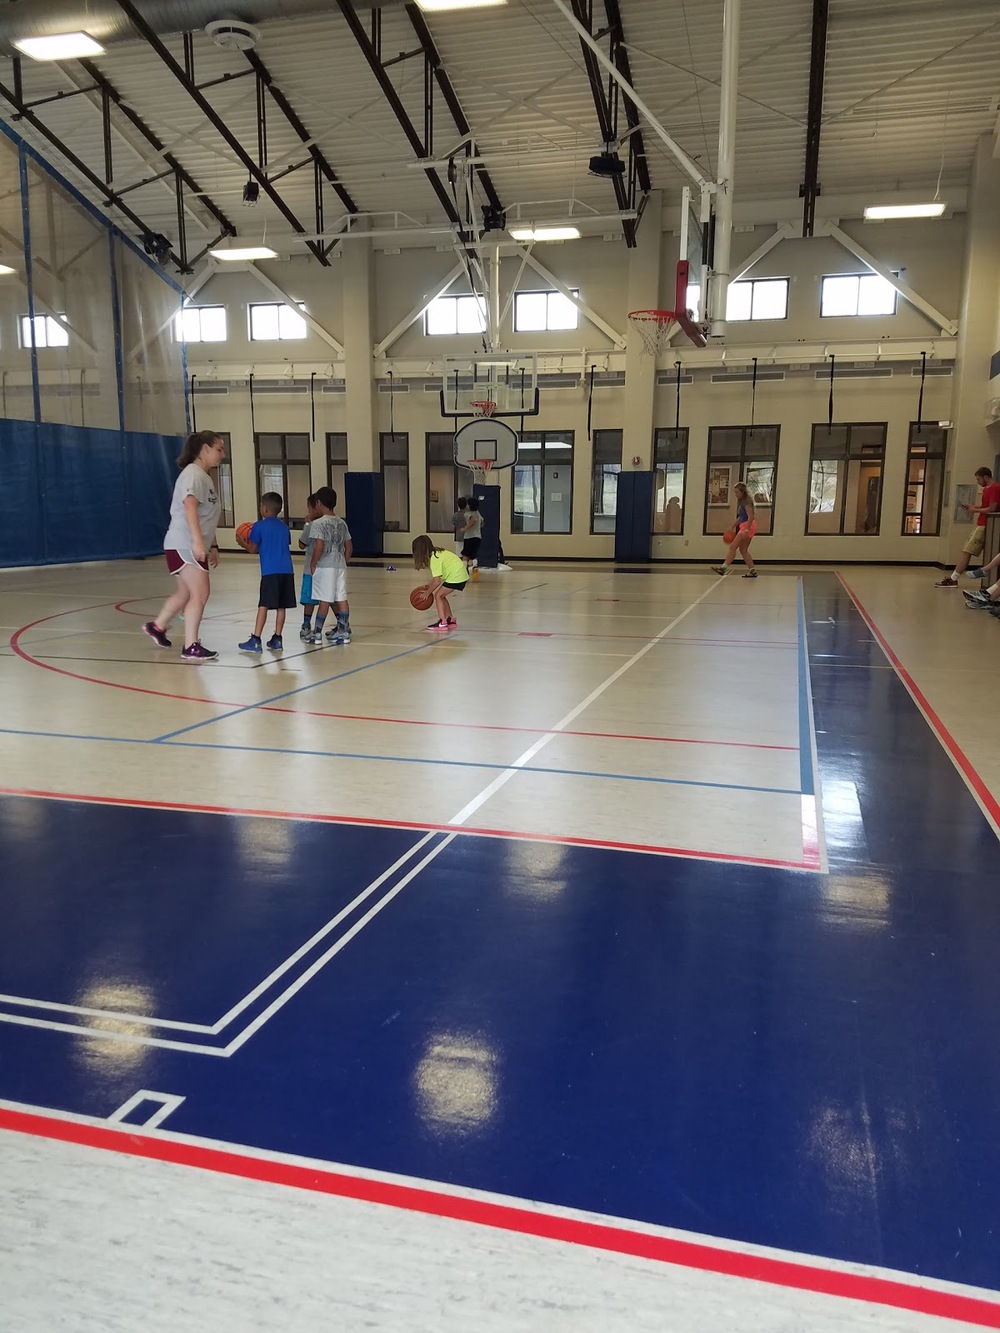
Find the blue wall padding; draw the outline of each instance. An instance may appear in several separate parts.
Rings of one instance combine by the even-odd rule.
[[[8,494],[0,527],[0,567],[126,558],[149,555],[160,550],[168,519],[171,490],[177,474],[175,460],[182,443],[180,437],[22,421],[0,420],[0,472]]]

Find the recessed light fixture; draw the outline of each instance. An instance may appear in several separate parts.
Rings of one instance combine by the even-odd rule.
[[[48,36],[22,38],[13,41],[14,47],[31,58],[38,60],[50,60],[54,61],[104,55],[104,48],[84,32],[76,31]]]
[[[542,226],[534,227],[527,226],[523,227],[511,227],[508,232],[513,239],[519,241],[552,241],[578,239],[581,234],[578,228],[574,226]]]
[[[425,12],[438,12],[489,7],[496,7],[507,4],[507,0],[416,0],[418,7]]]
[[[910,218],[929,218],[942,217],[947,207],[946,203],[938,201],[929,203],[886,205],[877,205],[865,207],[864,212],[864,220],[884,220]]]
[[[213,249],[209,252],[214,259],[232,262],[272,259],[278,258],[277,252],[265,245],[255,246],[224,248]]]
[[[0,276],[6,276],[15,273],[16,269],[4,264],[0,264]]]

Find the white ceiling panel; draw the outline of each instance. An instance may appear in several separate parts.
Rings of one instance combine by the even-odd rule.
[[[819,174],[824,197],[883,197],[898,191],[965,191],[978,138],[995,132],[1000,108],[1000,7],[994,0],[830,0]],[[594,230],[617,231],[612,182],[589,175],[587,161],[601,146],[598,119],[579,38],[551,0],[512,0],[496,9],[427,15],[426,21],[473,135],[474,151],[509,213],[532,219],[598,215]],[[401,227],[427,245],[448,244],[446,210],[335,2],[321,14],[262,22],[256,53],[362,215],[355,225],[380,233]],[[291,253],[303,252],[291,238],[299,227],[309,236],[317,230],[314,175],[308,152],[273,102],[266,98],[267,170],[286,212],[263,194],[254,209],[241,204],[248,169],[150,46],[137,40],[110,47],[95,66],[246,239],[279,238]],[[735,193],[737,203],[796,201],[803,178],[808,108],[813,0],[743,0],[740,44]],[[634,86],[657,119],[710,180],[716,174],[724,0],[618,0]],[[24,99],[51,133],[104,182],[105,145],[100,96],[80,64],[52,65],[24,60],[21,67]],[[145,226],[177,241],[177,206],[171,182],[139,183],[163,169],[162,159],[112,110],[113,188]],[[220,49],[200,30],[193,34],[195,77],[211,105],[254,160],[258,157],[256,85],[244,55]],[[423,139],[425,75],[416,32],[403,7],[395,2],[381,9],[382,56],[393,89]],[[27,119],[14,120],[12,60],[0,57],[0,81],[8,94],[0,113],[102,207],[102,190],[85,180]],[[446,194],[464,212],[462,172],[449,182],[446,160],[462,138],[438,92],[434,100],[432,159]],[[643,133],[652,185],[676,205],[687,177],[645,119]],[[193,254],[213,240],[219,225],[190,191],[185,200],[188,253]],[[332,232],[345,218],[345,206],[328,182],[323,189],[324,226]],[[163,39],[177,60],[184,57],[178,34]],[[112,207],[108,211],[132,235],[138,228]],[[604,23],[603,0],[594,0],[595,27]],[[477,185],[475,216],[486,198]]]

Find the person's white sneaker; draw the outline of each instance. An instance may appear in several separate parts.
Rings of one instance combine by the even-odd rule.
[[[512,567],[508,564],[500,562],[496,567],[497,570],[505,572],[510,571]]]

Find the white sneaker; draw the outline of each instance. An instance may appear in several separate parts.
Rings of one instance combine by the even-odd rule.
[[[496,570],[505,572],[509,571],[513,568],[508,564],[501,562],[496,566]]]

